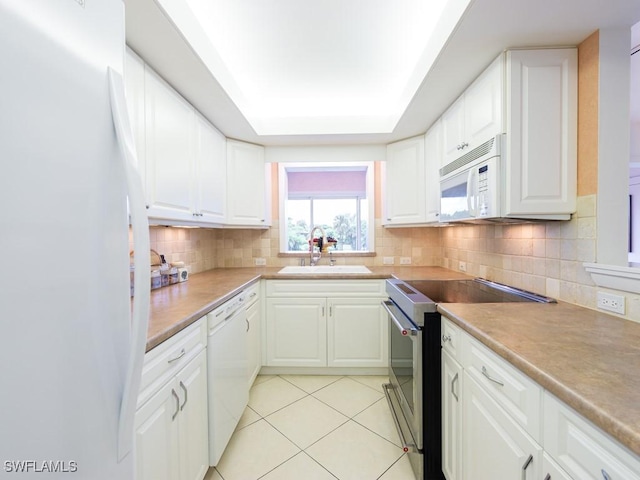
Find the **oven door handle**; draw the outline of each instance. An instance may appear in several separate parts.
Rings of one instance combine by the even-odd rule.
[[[392,301],[387,300],[382,302],[382,306],[384,307],[387,312],[389,316],[400,332],[404,336],[417,336],[419,332],[419,328],[418,328],[403,314],[399,310]],[[399,315],[397,315],[391,310],[398,310]]]

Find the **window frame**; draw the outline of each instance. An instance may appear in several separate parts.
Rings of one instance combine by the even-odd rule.
[[[375,246],[374,242],[375,234],[375,217],[374,162],[278,162],[278,169],[279,223],[279,234],[280,238],[279,247],[279,254],[294,255],[306,254],[306,252],[288,250],[287,233],[287,216],[286,201],[288,196],[287,175],[287,168],[314,168],[318,169],[329,168],[362,167],[366,167],[366,199],[368,212],[367,219],[367,240],[368,250],[338,251],[333,252],[334,255],[345,256],[355,256],[360,255],[375,254]]]

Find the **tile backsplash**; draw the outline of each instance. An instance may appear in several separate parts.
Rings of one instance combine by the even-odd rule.
[[[458,271],[460,262],[464,262],[469,275],[482,277],[549,296],[567,302],[595,309],[597,287],[582,266],[583,262],[594,262],[596,253],[596,194],[578,197],[578,209],[570,221],[503,225],[464,225],[441,228],[383,228],[377,218],[375,229],[375,256],[353,256],[336,258],[339,264],[364,264],[370,266],[381,266],[385,257],[393,257],[395,265],[399,265],[401,257],[409,257],[413,266],[441,266]],[[270,229],[197,229],[166,227],[150,227],[151,248],[164,255],[169,262],[182,261],[195,273],[215,268],[255,266],[255,258],[265,258],[267,266],[281,266],[297,264],[300,257],[279,256],[279,228],[276,220]],[[625,318],[640,320],[640,295],[625,293],[627,309]]]

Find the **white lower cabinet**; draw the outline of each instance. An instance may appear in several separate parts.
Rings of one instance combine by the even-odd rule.
[[[545,418],[544,423],[544,441],[545,449],[561,468],[567,472],[569,478],[576,480],[640,480],[640,459],[634,454],[578,414],[572,409],[546,391],[544,399]]]
[[[137,410],[135,425],[136,453],[136,478],[140,480],[171,480],[179,478],[178,423],[172,418],[176,410],[176,401],[177,392],[175,388],[175,382],[169,382],[153,396],[150,400]]]
[[[442,357],[442,450],[443,454],[442,461],[442,470],[447,480],[460,480],[462,465],[462,387],[462,366],[443,348]]]
[[[205,341],[206,333],[201,320],[147,353],[143,370],[143,389],[139,397],[139,405],[135,419],[136,479],[141,480],[202,480],[209,467],[208,454],[207,374]]]
[[[550,457],[547,452],[543,452],[543,471],[542,475],[543,480],[572,480],[572,478]]]
[[[442,360],[443,472],[447,480],[640,480],[640,458],[513,366],[456,326],[450,320],[442,316]],[[461,376],[463,380],[458,391],[455,379]],[[461,398],[462,419],[459,412],[457,398]]]
[[[248,387],[250,388],[255,380],[260,371],[262,364],[262,328],[261,324],[262,320],[262,312],[261,301],[259,292],[260,282],[250,288],[247,292],[247,305],[246,309],[247,331],[248,372]]]
[[[326,300],[322,298],[267,298],[266,304],[267,350],[267,366],[289,366],[322,367],[327,365],[326,338]]]
[[[382,299],[376,298],[327,298],[328,319],[327,328],[328,333],[327,340],[327,364],[331,367],[388,367],[388,360],[386,336],[387,325],[386,318],[380,304]]]
[[[388,334],[386,318],[381,305],[384,293],[384,282],[376,280],[330,281],[266,281],[265,319],[266,367],[375,367],[386,368],[388,364]]]
[[[464,424],[463,449],[464,455],[463,466],[465,479],[481,480],[512,479],[532,480],[541,478],[542,447],[535,442],[489,395],[469,374],[464,372],[464,394],[463,408]]]

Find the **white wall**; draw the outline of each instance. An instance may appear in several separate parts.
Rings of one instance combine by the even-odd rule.
[[[386,157],[386,145],[360,145],[334,146],[329,145],[325,146],[265,146],[265,161],[271,163],[327,162],[367,162],[384,161]]]

